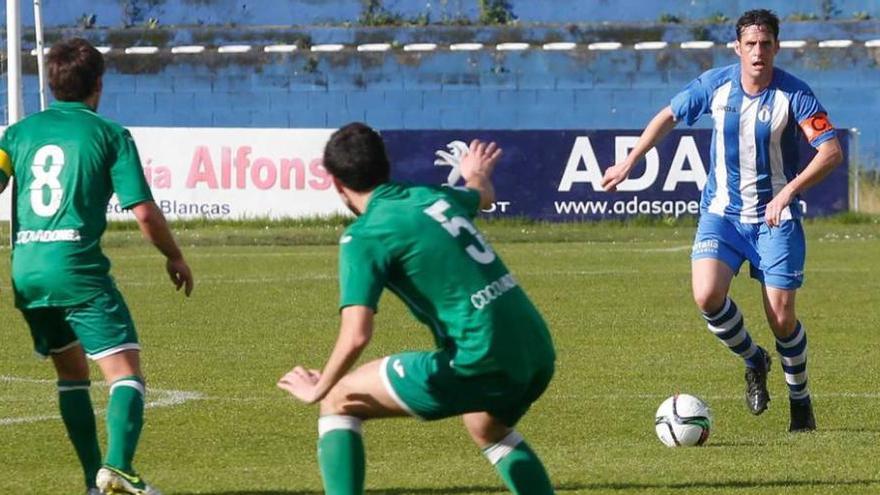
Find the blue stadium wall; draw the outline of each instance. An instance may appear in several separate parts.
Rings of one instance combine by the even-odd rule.
[[[707,68],[737,61],[725,43],[734,37],[733,24],[705,21],[718,12],[734,19],[741,10],[757,6],[756,2],[679,1],[651,2],[597,0],[577,2],[521,1],[508,2],[520,22],[511,26],[456,25],[443,19],[476,18],[475,1],[383,2],[387,10],[410,19],[434,5],[428,26],[362,27],[337,24],[356,21],[363,8],[362,1],[281,1],[183,0],[179,1],[95,0],[88,2],[45,0],[47,39],[78,35],[110,48],[101,112],[129,126],[334,127],[358,119],[381,129],[639,129],[686,83]],[[827,21],[784,21],[781,39],[807,41],[802,48],[782,48],[777,65],[808,81],[838,128],[859,128],[858,153],[862,166],[877,167],[880,160],[880,48],[865,45],[880,36],[880,1],[849,1],[829,3],[765,1],[759,5],[776,9],[784,17],[834,17]],[[26,58],[26,111],[37,109],[34,59]],[[393,42],[392,50],[378,53],[358,52],[357,44]],[[403,45],[416,42],[436,42],[439,49],[429,52],[406,52]],[[574,41],[578,47],[569,51],[543,51],[544,42]],[[588,50],[588,43],[619,40],[624,46],[612,51]],[[670,44],[661,50],[634,50],[635,42],[664,40]],[[521,51],[497,51],[497,42],[528,42],[531,48]],[[248,53],[218,53],[217,46],[243,43],[252,47]],[[451,51],[449,44],[478,41],[486,45],[477,51]],[[264,46],[295,43],[299,49],[291,53],[264,53]],[[692,40],[715,40],[714,48],[682,49],[679,43]],[[206,46],[201,54],[174,54],[170,48],[183,45]],[[853,39],[851,47],[820,48],[819,40]],[[344,43],[342,52],[328,53],[310,51],[317,44]],[[156,46],[159,52],[148,55],[125,54],[125,47]],[[654,23],[664,13],[681,17],[681,23]],[[80,25],[94,13],[94,24],[87,30]],[[147,25],[151,16],[159,21],[158,27]],[[852,12],[860,12],[861,20],[851,20]],[[609,22],[569,22],[598,19]]]

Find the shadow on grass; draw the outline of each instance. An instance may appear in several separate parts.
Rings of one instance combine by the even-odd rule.
[[[823,428],[818,431],[822,433],[827,432],[848,433],[867,434],[880,434],[880,428],[866,428],[862,427],[858,428],[851,428],[843,427],[841,428]]]
[[[590,491],[597,490],[631,492],[654,490],[681,490],[686,493],[695,489],[713,489],[728,488],[743,489],[754,488],[827,486],[832,487],[857,486],[880,486],[880,479],[859,479],[842,481],[826,480],[783,480],[696,482],[670,483],[625,483],[561,484],[556,487],[556,492]],[[504,493],[503,486],[459,486],[440,488],[394,488],[365,490],[368,495],[428,495],[482,493]],[[300,490],[286,491],[258,491],[235,491],[199,492],[200,495],[322,495],[323,491]],[[197,494],[181,493],[178,495],[195,495]]]

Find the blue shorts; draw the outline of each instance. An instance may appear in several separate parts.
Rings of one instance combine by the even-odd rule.
[[[703,213],[700,218],[691,255],[692,260],[709,258],[723,261],[737,274],[744,260],[749,260],[751,277],[758,280],[765,286],[779,289],[792,290],[800,288],[803,284],[806,248],[803,228],[800,219],[785,220],[777,227],[770,227],[765,222],[757,223],[742,223],[715,214]]]

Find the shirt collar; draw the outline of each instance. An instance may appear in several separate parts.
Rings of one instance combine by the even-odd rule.
[[[87,110],[92,111],[92,108],[85,103],[80,101],[59,101],[55,100],[50,104],[50,108],[63,109],[83,109]]]

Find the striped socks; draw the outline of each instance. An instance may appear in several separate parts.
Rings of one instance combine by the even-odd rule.
[[[763,354],[750,336],[744,324],[744,317],[736,305],[730,298],[726,298],[725,303],[719,311],[711,314],[702,314],[707,322],[709,330],[727,346],[730,350],[743,358],[748,368],[760,368],[764,366]]]
[[[792,334],[784,339],[776,338],[776,349],[780,355],[786,383],[789,389],[789,396],[792,403],[810,404],[810,395],[808,387],[808,379],[806,367],[807,363],[807,335],[799,320]]]

